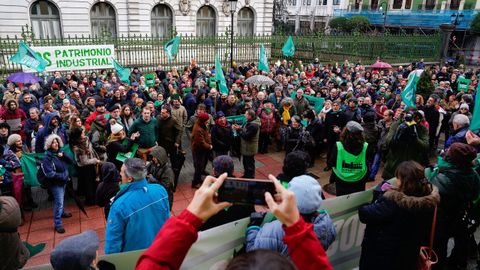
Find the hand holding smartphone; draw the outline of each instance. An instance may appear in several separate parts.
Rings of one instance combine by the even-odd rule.
[[[235,204],[258,205],[267,205],[265,198],[265,192],[269,192],[272,195],[276,193],[275,185],[273,181],[269,179],[255,179],[233,178],[227,178],[219,189],[218,192],[218,201],[225,201],[230,202]]]

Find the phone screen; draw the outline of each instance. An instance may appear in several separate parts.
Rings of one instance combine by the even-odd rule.
[[[266,205],[264,193],[268,191],[273,195],[276,193],[274,183],[270,180],[251,179],[235,178],[227,178],[219,189],[218,192],[218,197],[219,201],[226,201],[231,202],[235,204],[262,205]]]

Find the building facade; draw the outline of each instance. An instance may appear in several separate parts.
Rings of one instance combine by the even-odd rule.
[[[0,0],[0,37],[20,35],[23,26],[27,25],[31,26],[36,37],[54,39],[71,36],[100,36],[104,35],[117,36],[136,35],[162,37],[170,36],[174,31],[181,35],[210,36],[222,34],[230,31],[231,17],[228,0],[67,0]],[[234,33],[242,35],[268,35],[272,33],[273,0],[238,0],[234,17]]]
[[[301,33],[324,32],[329,20],[333,18],[335,9],[346,9],[348,5],[348,0],[286,0],[287,22],[291,27],[295,29],[295,33]]]

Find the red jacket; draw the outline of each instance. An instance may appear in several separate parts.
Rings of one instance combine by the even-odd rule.
[[[187,253],[191,246],[196,240],[198,236],[198,230],[202,224],[202,221],[188,210],[184,210],[179,216],[169,218],[160,231],[152,244],[140,257],[136,266],[136,270],[175,269],[179,269]],[[305,222],[301,217],[298,222],[288,228],[284,226],[285,234],[284,242],[288,245],[289,254],[298,269],[302,269],[329,270],[333,269],[329,263],[327,255],[313,231],[312,224]]]

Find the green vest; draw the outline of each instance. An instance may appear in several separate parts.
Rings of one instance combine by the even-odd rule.
[[[349,182],[356,182],[360,180],[364,177],[367,172],[366,158],[366,154],[368,143],[364,143],[362,151],[358,156],[354,156],[345,150],[342,143],[338,141],[336,142],[337,150],[337,156],[336,165],[333,169],[337,177],[344,181]]]

